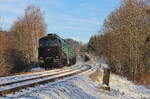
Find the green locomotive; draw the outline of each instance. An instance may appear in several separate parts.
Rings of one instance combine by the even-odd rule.
[[[47,36],[43,37],[39,40],[39,47],[38,51],[39,53],[39,60],[43,62],[44,62],[45,66],[44,64],[45,68],[60,67],[67,65],[71,65],[76,63],[76,57],[72,48],[66,41],[58,36],[59,35],[53,34],[48,34]]]

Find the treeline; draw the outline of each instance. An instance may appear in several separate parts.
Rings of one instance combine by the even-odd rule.
[[[64,40],[73,48],[75,54],[80,54],[82,52],[86,52],[82,50],[85,48],[83,44],[80,42],[69,38]]]
[[[44,20],[43,13],[39,7],[32,5],[26,8],[24,12],[24,15],[20,17],[14,22],[9,31],[0,31],[0,71],[0,75],[4,75],[12,73],[23,72],[21,71],[26,71],[37,63],[38,55],[38,39],[46,34],[46,24]]]
[[[150,73],[150,6],[150,2],[149,1],[135,0],[124,0],[120,6],[108,16],[104,23],[103,27],[100,31],[100,33],[92,37],[91,38],[88,44],[88,49],[89,51],[94,53],[99,56],[107,58],[107,62],[111,68],[112,72],[114,72],[127,77],[127,78],[131,80],[135,80],[141,75]]]

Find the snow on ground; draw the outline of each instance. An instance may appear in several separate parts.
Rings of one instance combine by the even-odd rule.
[[[34,78],[42,76],[46,75],[44,76],[56,73],[64,72],[70,70],[81,69],[82,65],[81,67],[81,63],[79,64],[78,62],[78,64],[68,67],[64,67],[61,69],[55,69],[48,71],[42,72],[38,72],[31,74],[25,74],[12,76],[4,77],[0,77],[0,84],[8,83],[16,81],[21,81],[22,80]],[[1,90],[1,86],[0,88]]]
[[[46,78],[37,79],[28,81],[25,81],[18,84],[14,84],[5,86],[2,86],[0,89],[0,91],[5,90],[12,88],[23,86],[28,84],[32,84],[36,82],[39,82],[51,79],[63,76],[63,75],[67,75],[73,73],[81,71],[79,70],[84,70],[88,68],[88,66],[84,66],[80,69],[74,70],[75,71],[66,72],[62,74],[55,75],[46,77]]]
[[[117,96],[122,98],[120,99],[124,98],[122,99],[150,99],[150,88],[148,88],[144,86],[139,86],[134,84],[130,81],[129,81],[126,79],[117,75],[111,74],[110,85],[110,86],[112,89],[113,94],[117,95]]]
[[[131,82],[126,80],[126,79],[116,75],[112,74],[111,76],[110,83],[111,91],[105,91],[101,89],[100,88],[99,84],[97,83],[91,82],[93,81],[89,78],[89,74],[90,74],[95,70],[93,70],[88,71],[88,72],[61,80],[56,81],[52,83],[49,83],[42,85],[37,86],[33,88],[28,88],[14,94],[10,94],[5,97],[5,98],[23,99],[150,99],[150,90],[147,88],[143,86],[137,86],[135,85]]]
[[[97,63],[91,70],[86,72],[79,75],[74,76],[66,78],[62,80],[59,80],[54,82],[41,85],[25,89],[22,90],[13,94],[10,94],[5,97],[0,97],[0,99],[4,98],[13,99],[150,99],[150,89],[147,88],[143,86],[138,86],[129,81],[122,77],[112,74],[111,73],[110,80],[110,86],[111,90],[109,91],[105,91],[101,89],[99,83],[95,82],[92,81],[89,77],[89,75],[95,71],[99,66]]]
[[[31,71],[37,71],[46,70],[44,68],[36,67],[34,68],[32,68]]]
[[[29,79],[41,76],[52,74],[64,71],[68,71],[66,70],[65,69],[61,71],[58,69],[59,70],[54,70],[42,72],[39,72],[31,74],[27,74],[12,76],[4,77],[0,77],[0,84],[8,83],[12,82],[17,81],[28,79]]]
[[[79,75],[71,77],[70,77],[63,80],[56,81],[52,83],[49,83],[31,88],[25,89],[19,92],[17,92],[14,94],[10,94],[4,98],[12,98],[17,99],[15,98],[26,99],[57,99],[88,99],[97,98],[97,99],[99,98],[93,95],[92,94],[97,91],[96,87],[91,84],[93,83],[89,81],[91,81],[88,77],[87,75]],[[88,74],[88,73],[89,72],[85,73]],[[94,88],[94,92],[93,90]]]

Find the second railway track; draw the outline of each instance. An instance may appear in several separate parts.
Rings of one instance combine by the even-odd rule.
[[[72,69],[68,69],[60,71],[54,73],[54,72],[46,74],[42,74],[37,76],[28,78],[26,79],[22,79],[15,81],[13,80],[6,83],[1,83],[0,86],[0,95],[3,96],[10,93],[15,92],[21,89],[33,86],[39,84],[43,84],[43,83],[55,81],[55,80],[64,78],[65,77],[72,76],[86,71],[90,69],[92,67],[88,65],[84,65],[84,66]]]

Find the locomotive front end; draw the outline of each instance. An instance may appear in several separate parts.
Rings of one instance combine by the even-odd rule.
[[[60,63],[60,43],[58,39],[52,36],[46,36],[48,37],[41,38],[39,41],[39,60],[43,60],[45,64],[46,65],[48,66],[45,66],[51,68],[51,67]]]

